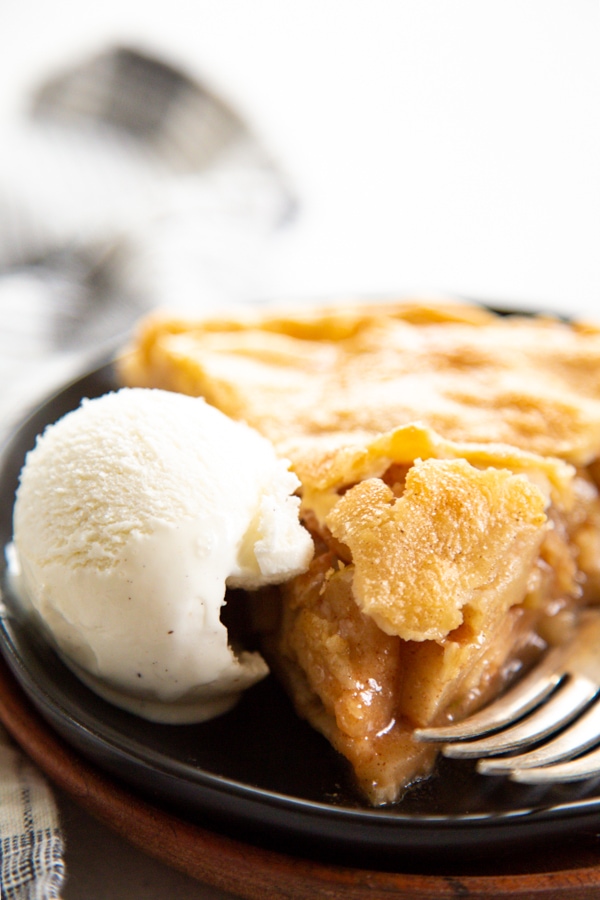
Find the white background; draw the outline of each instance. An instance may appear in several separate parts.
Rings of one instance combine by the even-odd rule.
[[[47,68],[60,66],[117,39],[160,51],[204,78],[240,110],[289,174],[300,201],[301,216],[272,249],[264,268],[265,293],[295,295],[431,290],[573,312],[594,310],[600,299],[600,118],[599,7],[596,0],[308,0],[294,3],[277,0],[173,0],[150,3],[128,0],[81,4],[69,0],[5,2],[0,18],[0,111],[16,109],[28,84],[36,83]]]
[[[202,0],[69,2],[65,0],[4,0],[0,15],[0,115],[8,120],[18,112],[29,87],[46,74],[114,41],[154,50],[184,65],[234,103],[288,174],[300,202],[298,219],[273,242],[260,273],[265,294],[287,296],[432,291],[583,315],[600,316],[600,8],[594,0],[307,0]],[[143,858],[61,799],[68,842],[67,862],[71,875],[64,900],[214,898],[219,895]]]

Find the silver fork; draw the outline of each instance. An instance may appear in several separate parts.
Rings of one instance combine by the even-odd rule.
[[[445,726],[416,729],[415,736],[419,741],[441,742],[443,756],[454,758],[478,758],[477,769],[482,774],[505,775],[517,782],[535,784],[576,781],[600,775],[600,611],[590,610],[583,614],[575,634],[568,642],[549,651],[533,669],[502,697],[461,722]]]

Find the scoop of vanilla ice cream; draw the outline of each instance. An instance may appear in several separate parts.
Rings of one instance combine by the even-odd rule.
[[[45,430],[24,462],[14,510],[13,564],[20,597],[38,614],[64,660],[91,687],[113,703],[155,721],[188,722],[204,720],[232,708],[242,691],[263,677],[269,670],[259,653],[233,652],[220,616],[227,586],[251,588],[288,579],[306,569],[313,553],[312,539],[298,521],[299,500],[293,495],[300,482],[266,439],[244,424],[232,420],[200,399],[159,390],[124,389],[88,401]]]

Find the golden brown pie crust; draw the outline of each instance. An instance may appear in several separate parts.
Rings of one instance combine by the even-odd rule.
[[[423,422],[444,437],[456,441],[507,443],[539,454],[557,456],[582,465],[597,457],[600,444],[600,329],[590,325],[568,325],[555,319],[541,317],[499,316],[476,307],[454,304],[431,305],[400,303],[385,305],[355,305],[305,309],[287,314],[249,311],[235,316],[194,321],[156,315],[142,322],[130,354],[123,359],[120,369],[125,382],[200,394],[233,417],[244,419],[295,455],[294,436],[320,438],[322,453],[356,433],[372,436],[411,422]]]
[[[265,651],[300,712],[348,759],[361,792],[373,805],[397,800],[407,785],[429,772],[436,751],[412,740],[413,727],[459,717],[500,689],[520,658],[567,633],[581,603],[598,601],[600,577],[600,504],[596,482],[600,452],[600,329],[590,325],[572,325],[547,317],[500,316],[472,305],[409,302],[312,307],[287,313],[263,311],[195,321],[156,315],[145,320],[118,366],[122,383],[199,394],[228,414],[258,428],[290,461],[302,484],[302,517],[315,539],[316,555],[308,572],[281,588],[276,619],[262,626]]]

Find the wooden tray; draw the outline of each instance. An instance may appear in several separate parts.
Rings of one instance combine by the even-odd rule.
[[[247,845],[203,829],[151,805],[123,787],[78,755],[53,732],[28,701],[4,662],[0,658],[0,719],[17,742],[46,775],[91,814],[149,855],[197,879],[250,900],[368,900],[453,900],[460,897],[475,900],[539,900],[543,898],[560,898],[566,900],[591,900],[600,896],[600,844],[595,834],[572,845],[562,854],[553,849],[549,859],[538,857],[520,858],[517,851],[503,871],[468,874],[429,875],[374,871],[322,864]]]

